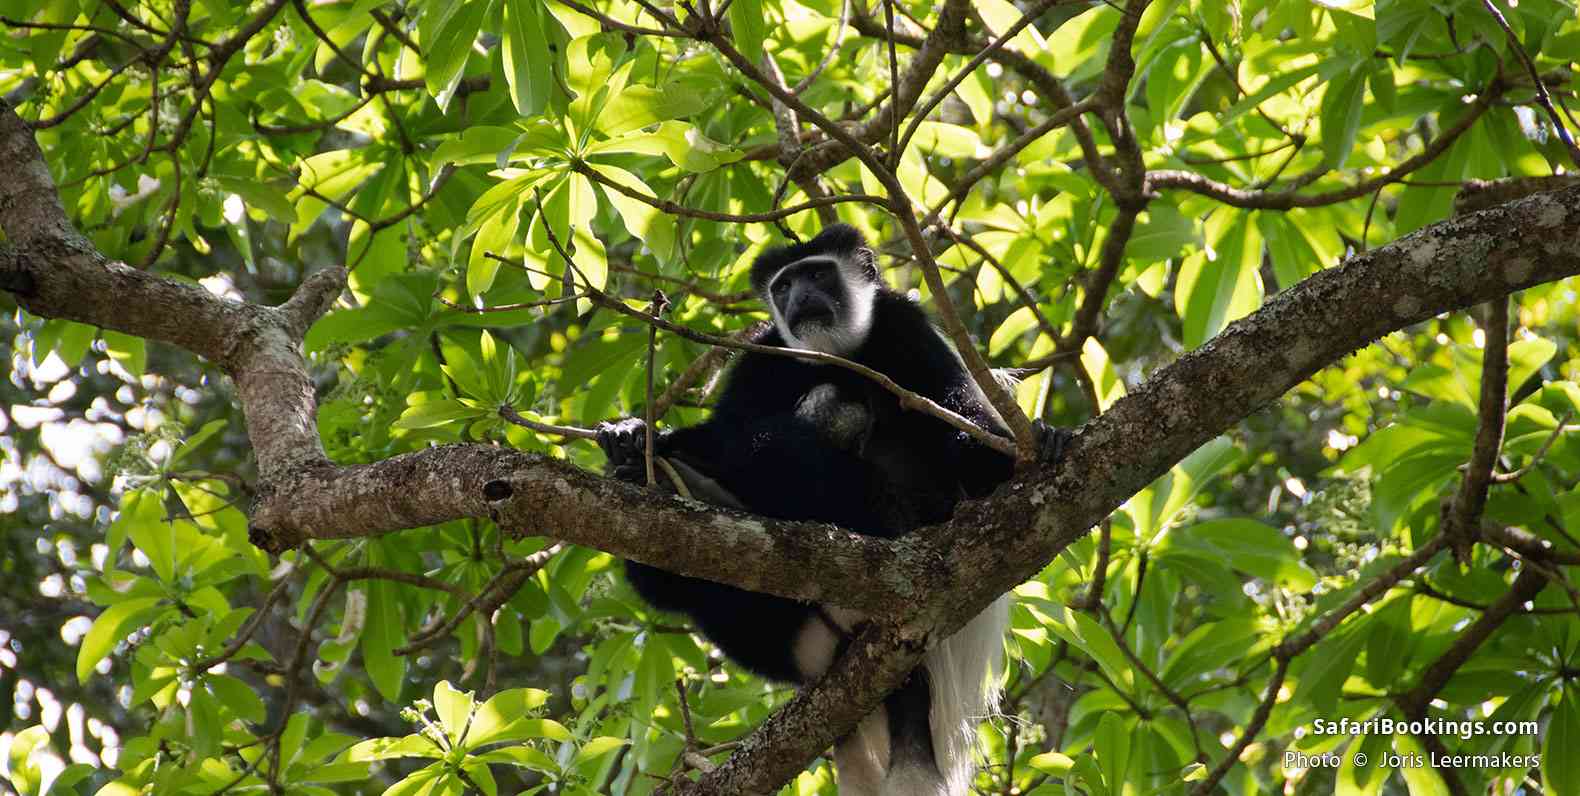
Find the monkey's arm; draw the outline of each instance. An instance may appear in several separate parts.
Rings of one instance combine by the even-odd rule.
[[[940,450],[947,451],[947,458],[957,470],[962,488],[970,498],[984,497],[1014,475],[1014,459],[936,418],[922,417],[913,424],[920,427],[915,433],[930,435],[936,438]],[[933,399],[984,429],[999,436],[1009,438],[1010,434],[973,384],[963,381],[949,386]],[[1071,434],[1069,430],[1050,426],[1038,418],[1032,425],[1037,437],[1037,460],[1044,466],[1054,464],[1060,459]]]

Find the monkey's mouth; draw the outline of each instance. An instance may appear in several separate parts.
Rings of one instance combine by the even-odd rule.
[[[804,306],[799,309],[790,320],[790,328],[798,330],[803,328],[820,329],[832,326],[835,319],[835,314],[832,307],[822,304]]]

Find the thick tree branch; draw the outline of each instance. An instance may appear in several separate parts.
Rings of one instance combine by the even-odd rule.
[[[850,605],[881,613],[901,613],[941,583],[943,566],[901,542],[855,534],[824,524],[770,520],[654,492],[601,476],[549,457],[484,445],[447,445],[401,455],[374,464],[303,470],[260,485],[260,496],[251,517],[255,542],[271,550],[288,549],[306,538],[355,538],[465,518],[490,519],[515,534],[547,536],[604,550],[682,573],[797,598]]]
[[[1483,323],[1484,347],[1478,406],[1478,427],[1471,456],[1456,494],[1443,506],[1441,527],[1452,543],[1456,561],[1462,565],[1469,565],[1471,547],[1485,504],[1503,442],[1507,403],[1509,317],[1507,296],[1486,303]]]
[[[920,533],[941,545],[939,554],[961,572],[985,573],[958,608],[962,617],[1013,586],[1185,455],[1325,366],[1393,330],[1526,287],[1580,273],[1580,189],[1567,189],[1436,224],[1317,274],[1268,301],[1262,309],[1231,325],[1209,342],[1162,369],[1103,414],[1081,428],[1058,471],[1021,477],[989,501],[963,506],[949,525]]]

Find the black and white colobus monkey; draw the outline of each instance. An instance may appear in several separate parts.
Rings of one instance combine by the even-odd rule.
[[[658,435],[655,453],[670,459],[694,496],[772,517],[833,523],[859,533],[890,538],[948,518],[961,497],[983,497],[1012,474],[1013,460],[932,416],[902,409],[892,393],[848,369],[748,351],[735,363],[709,421]],[[997,434],[1009,434],[956,353],[914,302],[884,286],[861,233],[841,223],[800,244],[764,251],[751,268],[752,285],[769,306],[774,325],[756,338],[759,344],[818,350],[858,361]],[[1003,597],[934,649],[883,706],[835,746],[842,796],[961,796],[970,788],[976,723],[994,710],[1009,601]],[[826,671],[861,618],[847,609],[809,604],[679,575],[628,560],[627,576],[640,595],[658,608],[687,614],[727,656],[766,678],[806,683]],[[645,427],[640,419],[601,424],[598,438],[613,476],[644,482]],[[1052,456],[1065,436],[1039,425]]]

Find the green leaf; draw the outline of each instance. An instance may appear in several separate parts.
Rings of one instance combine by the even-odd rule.
[[[1216,253],[1216,261],[1203,252],[1184,257],[1175,292],[1175,305],[1184,323],[1184,344],[1194,349],[1218,333],[1231,322],[1250,313],[1260,306],[1263,294],[1259,270],[1262,247],[1261,237],[1247,213],[1219,209],[1209,221],[1209,235]]]
[[[967,127],[935,121],[925,121],[919,124],[911,142],[912,146],[929,155],[964,160],[978,157],[983,145],[977,133]]]
[[[76,670],[79,682],[85,683],[100,661],[108,655],[115,645],[124,640],[132,631],[141,627],[162,610],[159,606],[162,597],[140,597],[119,602],[106,608],[95,620],[88,632],[84,636],[78,651]]]
[[[1097,57],[1105,52],[1111,35],[1119,24],[1121,14],[1117,9],[1104,5],[1098,5],[1085,10],[1063,23],[1047,37],[1045,51],[1051,63],[1046,64],[1059,73],[1072,77],[1084,70],[1095,74],[1101,67],[1102,61]]]
[[[436,166],[451,163],[459,165],[486,164],[497,164],[501,153],[512,150],[522,134],[520,130],[509,127],[479,125],[466,128],[454,137],[445,138],[434,152],[431,163]],[[511,2],[532,2],[532,0],[507,0]]]
[[[229,426],[228,420],[222,419],[216,419],[206,423],[194,433],[188,435],[171,455],[169,466],[173,467],[178,464],[209,440]]]
[[[362,762],[410,757],[416,757],[436,759],[442,757],[442,750],[431,740],[424,735],[412,734],[401,738],[387,737],[368,739],[353,745],[343,756],[344,760],[351,762]]]
[[[383,792],[382,796],[463,796],[465,789],[459,781],[448,773],[447,769],[443,764],[434,763],[419,770],[398,781]]]
[[[1416,642],[1416,635],[1412,626],[1411,601],[1408,597],[1391,599],[1372,613],[1365,621],[1370,627],[1366,660],[1367,679],[1378,688],[1390,688],[1410,662]]]
[[[523,117],[533,117],[543,112],[553,88],[550,55],[541,17],[541,0],[504,0],[501,48],[505,74],[511,98],[519,115]]]
[[[1384,764],[1385,755],[1389,750],[1390,736],[1378,734],[1361,735],[1349,743],[1340,757],[1340,766],[1335,779],[1335,796],[1376,796],[1388,779],[1392,769]],[[1357,753],[1365,754],[1365,765],[1356,766]]]
[[[420,429],[459,424],[491,416],[491,412],[467,406],[454,398],[409,405],[402,414],[391,426],[396,429]]]
[[[1419,766],[1403,765],[1398,770],[1405,782],[1410,796],[1448,796],[1451,792],[1435,766]],[[1426,749],[1416,737],[1406,734],[1400,734],[1393,737],[1394,747],[1400,754],[1414,756],[1423,759],[1427,757]],[[1557,793],[1564,791],[1551,791]]]
[[[1116,712],[1108,711],[1101,716],[1093,744],[1094,752],[1102,767],[1105,781],[1116,791],[1128,780],[1127,775],[1131,753],[1131,734],[1124,722]]]
[[[575,139],[584,142],[592,124],[608,98],[623,90],[632,64],[628,60],[621,69],[616,66],[623,57],[625,50],[623,39],[613,35],[599,34],[572,39],[567,48],[564,81],[575,97],[568,108],[565,120]]]
[[[615,208],[628,232],[643,241],[661,260],[667,260],[674,252],[676,241],[676,227],[674,218],[661,212],[650,204],[634,198],[607,186],[601,186],[604,195]],[[633,173],[614,166],[596,163],[588,163],[591,168],[610,181],[628,188],[644,196],[655,196],[649,186]]]
[[[1557,346],[1554,341],[1539,337],[1528,337],[1515,340],[1508,345],[1508,357],[1509,371],[1506,385],[1511,394],[1539,372],[1544,365],[1553,359],[1557,352]]]
[[[1083,344],[1079,365],[1084,369],[1095,389],[1100,409],[1104,411],[1126,393],[1125,384],[1119,376],[1107,351],[1095,337],[1088,337]]]
[[[44,775],[32,761],[34,749],[49,749],[49,730],[44,730],[43,725],[34,725],[16,734],[16,738],[11,739],[11,748],[6,755],[8,762],[6,769],[17,789],[23,793],[38,790]]]
[[[1175,522],[1199,492],[1224,470],[1240,460],[1241,453],[1228,438],[1218,437],[1202,445],[1126,504],[1126,511],[1135,518],[1137,534],[1144,539],[1152,539]]]
[[[1110,634],[1095,621],[1083,613],[1066,608],[1063,623],[1055,622],[1049,625],[1050,629],[1089,655],[1122,687],[1133,683],[1135,678],[1126,658]]]
[[[407,669],[407,656],[395,655],[393,650],[405,642],[405,626],[396,586],[392,583],[379,578],[366,583],[368,597],[367,620],[361,638],[361,648],[364,666],[378,691],[384,698],[393,702],[399,700]]]
[[[1068,756],[1057,752],[1046,752],[1034,756],[1029,762],[1032,767],[1039,771],[1061,777],[1067,775],[1074,766],[1074,760]]]
[[[1212,560],[1227,562],[1233,568],[1260,578],[1273,584],[1298,591],[1309,590],[1317,584],[1317,574],[1303,563],[1291,540],[1275,528],[1250,519],[1219,519],[1200,523],[1176,530],[1169,534],[1159,548],[1160,554],[1196,555]]]
[[[500,692],[487,700],[476,709],[469,738],[470,745],[474,748],[491,743],[518,741],[542,736],[533,732],[536,728],[528,728],[522,723],[530,720],[529,716],[545,704],[549,696],[548,692],[531,688],[518,688]]]
[[[561,770],[552,758],[540,751],[529,746],[522,745],[502,748],[470,756],[475,760],[486,763],[494,763],[512,765],[552,774],[557,774]]]
[[[576,768],[597,760],[610,752],[627,744],[624,739],[606,736],[599,736],[589,740],[579,748],[571,765]]]
[[[489,767],[485,764],[469,760],[462,765],[462,769],[468,777],[471,783],[481,790],[484,796],[498,796],[498,786]],[[464,789],[463,793],[470,792],[471,787]]]
[[[1103,771],[1095,756],[1087,754],[1076,759],[1073,772],[1079,781],[1091,796],[1107,796],[1117,791],[1122,792],[1122,783],[1107,784],[1104,780]],[[1067,792],[1079,793],[1079,791],[1067,787]]]
[[[1190,633],[1172,652],[1159,675],[1166,684],[1177,688],[1200,675],[1243,659],[1247,650],[1253,646],[1259,629],[1255,622],[1242,618],[1232,618],[1221,621],[1203,624]]]
[[[668,120],[688,117],[707,108],[705,96],[699,92],[682,89],[662,90],[640,85],[631,85],[609,99],[597,118],[597,129],[608,136],[614,137]]]
[[[993,356],[997,355],[1027,332],[1037,327],[1037,322],[1035,314],[1030,307],[1022,306],[1010,314],[994,331],[989,342],[989,354]]]
[[[250,177],[216,175],[213,179],[220,188],[240,197],[246,205],[265,212],[273,220],[288,224],[292,223],[296,217],[295,209],[287,194],[269,183]]]
[[[446,680],[441,680],[436,685],[433,692],[435,711],[441,725],[446,731],[453,743],[458,743],[467,726],[474,704],[472,692],[463,692],[456,689]]]
[[[165,519],[163,509],[155,492],[143,490],[138,492],[131,510],[131,516],[125,527],[134,545],[146,556],[159,579],[167,584],[174,582],[177,550],[174,522]]]
[[[1561,698],[1554,707],[1543,744],[1542,769],[1542,780],[1547,793],[1555,794],[1580,792],[1580,757],[1573,752],[1580,747],[1580,690],[1567,685],[1561,692]]]
[[[1179,257],[1186,248],[1199,243],[1196,225],[1173,206],[1159,201],[1150,204],[1142,216],[1125,250],[1126,258],[1133,262],[1148,263]]]
[[[763,0],[736,0],[730,7],[728,13],[736,47],[748,60],[755,64],[761,60],[767,27]]]
[[[331,784],[355,782],[366,782],[369,778],[369,766],[365,763],[345,763],[341,764],[332,764],[312,767],[298,777],[299,781],[318,784]]]
[[[988,28],[996,37],[1001,35],[1021,19],[1023,14],[1021,10],[1007,0],[978,0],[974,5]],[[1046,46],[1037,31],[1035,25],[1024,27],[1008,44],[1009,48],[1030,54],[1040,51]]]
[[[1272,262],[1274,275],[1280,288],[1288,288],[1327,265],[1312,245],[1304,230],[1290,218],[1288,213],[1256,213],[1256,223],[1267,245],[1268,254]]]
[[[1326,638],[1303,656],[1300,677],[1294,696],[1295,701],[1307,701],[1316,708],[1319,715],[1335,715],[1341,687],[1354,667],[1367,635],[1347,629]]]
[[[477,296],[487,291],[493,284],[501,263],[488,254],[504,256],[517,235],[519,223],[519,199],[514,199],[497,206],[483,221],[473,240],[466,272],[467,290],[470,295]]]
[[[691,125],[680,121],[661,122],[655,131],[648,133],[630,133],[616,138],[594,143],[587,148],[588,155],[620,153],[663,155],[680,168],[694,172],[706,172],[741,159],[746,153],[710,139]]]
[[[234,714],[242,719],[256,723],[262,723],[266,717],[266,708],[262,700],[254,689],[232,676],[210,674],[204,678],[204,684],[217,700]]]
[[[482,23],[492,8],[494,2],[474,2],[470,0],[450,0],[445,3],[431,5],[426,14],[443,13],[446,18],[431,39],[425,37],[422,42],[426,51],[424,79],[429,92],[435,99],[441,110],[447,110],[462,76],[469,55]]]
[[[1324,94],[1319,115],[1322,146],[1325,166],[1332,169],[1342,168],[1353,148],[1365,107],[1366,71],[1353,69],[1337,77],[1328,84]]]
[[[96,773],[98,769],[94,766],[82,763],[76,763],[67,766],[57,775],[43,796],[50,796],[57,794],[76,794],[76,785]]]

